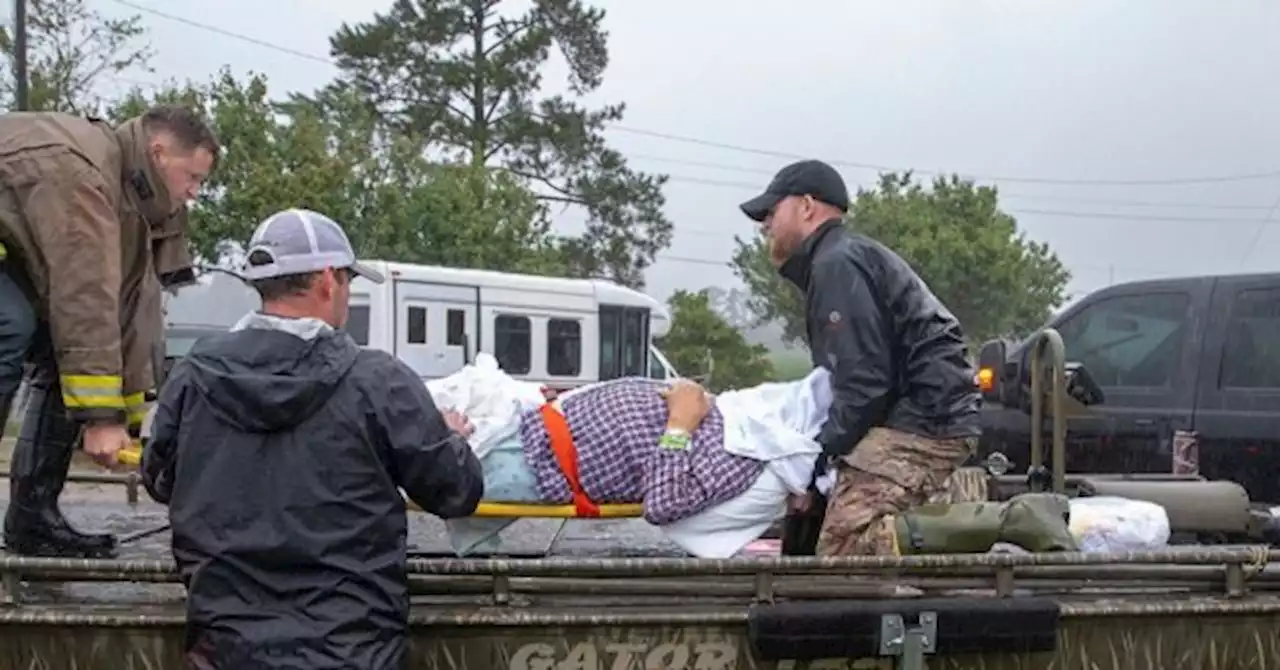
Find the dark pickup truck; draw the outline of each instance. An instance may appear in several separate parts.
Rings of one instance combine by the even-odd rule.
[[[1255,502],[1280,502],[1280,273],[1181,278],[1127,283],[1093,292],[1058,315],[1046,325],[1060,331],[1069,361],[1081,363],[1105,394],[1105,402],[1084,417],[1069,420],[1066,470],[1079,473],[1170,473],[1173,436],[1176,430],[1194,431],[1199,443],[1199,473],[1207,478],[1240,482]],[[983,428],[978,459],[1000,451],[1013,462],[1013,472],[1025,472],[1029,459],[1029,424],[1023,408],[1007,407],[988,397],[982,406]],[[1002,385],[1016,383],[1028,353],[1025,341],[1009,346],[1006,365],[992,371]]]

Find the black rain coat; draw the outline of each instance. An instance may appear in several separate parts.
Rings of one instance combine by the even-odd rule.
[[[831,370],[834,396],[830,415],[818,438],[826,455],[848,455],[872,427],[884,427],[938,439],[979,436],[979,394],[960,324],[905,261],[875,240],[849,232],[838,219],[820,226],[782,268],[782,274],[805,292],[806,326],[813,364]]]
[[[902,258],[880,243],[849,231],[838,218],[821,225],[780,268],[781,275],[804,291],[806,330],[813,365],[827,368],[832,373],[833,403],[818,439],[824,452],[815,469],[815,478],[825,471],[827,458],[848,455],[873,427],[884,427],[932,438],[963,438],[979,436],[979,392],[960,323]],[[789,516],[783,530],[783,554],[812,555],[825,514],[825,500],[821,499],[806,513]]]
[[[417,374],[385,352],[359,349],[348,335],[313,322],[254,316],[256,324],[202,340],[176,367],[161,391],[152,434],[143,459],[143,483],[153,499],[169,505],[174,556],[188,591],[187,660],[198,668],[391,670],[403,666],[407,648],[406,514],[400,487],[423,509],[446,519],[473,513],[483,493],[482,467],[465,440],[448,428]]]

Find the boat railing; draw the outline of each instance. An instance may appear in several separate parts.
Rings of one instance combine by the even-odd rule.
[[[559,596],[701,598],[711,600],[730,599],[751,605],[786,599],[883,598],[914,590],[924,593],[982,591],[987,597],[1008,598],[1026,594],[1192,594],[1230,601],[1261,591],[1280,596],[1280,567],[1267,569],[1279,556],[1266,546],[1241,545],[1179,548],[1113,554],[1069,552],[1034,554],[1011,553],[861,557],[759,557],[720,559],[666,558],[597,558],[585,557],[528,559],[410,558],[406,566],[414,595],[482,596],[490,606],[518,606],[534,597]],[[172,561],[157,560],[36,558],[0,556],[0,607],[22,607],[22,582],[103,582],[178,583],[179,576]]]

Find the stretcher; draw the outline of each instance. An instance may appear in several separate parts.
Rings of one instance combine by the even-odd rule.
[[[612,519],[643,518],[643,503],[597,503],[591,500],[583,488],[579,479],[577,452],[567,421],[551,401],[539,407],[549,437],[552,451],[573,495],[572,504],[492,501],[482,501],[471,516],[475,518],[513,518]],[[406,500],[411,509],[421,509],[410,501]]]
[[[541,406],[540,410],[549,433],[552,450],[574,496],[573,504],[494,501],[482,501],[471,516],[482,518],[549,518],[572,519],[591,518],[614,519],[639,518],[643,516],[643,505],[639,503],[612,503],[598,504],[590,500],[581,485],[577,465],[577,454],[568,425],[562,414],[550,402]],[[141,462],[141,447],[120,450],[117,455],[117,462],[122,465],[138,467]],[[406,500],[410,509],[421,510],[416,504]]]

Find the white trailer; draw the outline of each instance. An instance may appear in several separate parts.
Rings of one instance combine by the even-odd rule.
[[[478,352],[491,353],[510,376],[562,389],[625,376],[675,378],[678,374],[651,342],[670,330],[670,314],[664,305],[647,294],[604,280],[573,279],[367,260],[388,279],[380,286],[358,278],[352,286],[351,312],[346,329],[358,344],[392,353],[415,369],[424,380],[448,376],[473,360]],[[214,272],[208,279],[166,298],[167,356],[182,356],[200,334],[226,329],[247,312],[261,306],[255,292],[234,277]]]

